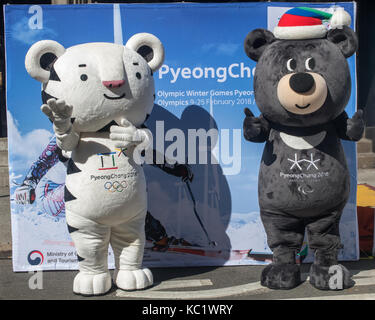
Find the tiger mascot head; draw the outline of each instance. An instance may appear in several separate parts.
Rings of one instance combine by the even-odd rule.
[[[62,99],[73,107],[72,121],[75,132],[95,132],[120,123],[121,119],[125,118],[137,127],[143,124],[152,110],[155,97],[153,74],[162,64],[164,59],[164,49],[160,40],[150,33],[140,33],[130,37],[125,46],[113,43],[86,43],[73,46],[66,49],[58,42],[50,40],[44,40],[34,43],[27,53],[25,60],[25,67],[30,76],[42,83],[42,99],[44,104],[49,98]]]

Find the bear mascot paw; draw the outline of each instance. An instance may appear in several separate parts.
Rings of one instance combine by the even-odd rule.
[[[315,257],[314,262],[311,266],[309,276],[311,285],[318,289],[323,290],[340,290],[352,287],[355,283],[351,278],[351,273],[342,265],[337,262],[337,251],[327,252],[319,252],[318,249],[315,253]]]
[[[262,272],[261,277],[261,285],[273,289],[291,289],[297,286],[301,283],[301,278],[300,269],[298,265],[294,264],[279,264],[271,263],[270,265],[266,266]]]

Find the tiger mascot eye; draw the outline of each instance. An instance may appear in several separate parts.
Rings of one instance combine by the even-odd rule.
[[[147,205],[146,183],[142,167],[135,157],[135,150],[142,145],[143,150],[149,146],[152,138],[150,133],[143,125],[152,110],[155,96],[153,74],[162,64],[164,59],[164,48],[159,39],[149,33],[140,33],[131,37],[125,46],[112,43],[87,43],[76,45],[66,49],[56,41],[44,40],[34,43],[27,53],[25,60],[26,69],[30,76],[42,83],[42,111],[52,122],[58,146],[61,150],[61,160],[66,163],[67,171],[64,197],[68,230],[76,248],[79,265],[79,271],[74,280],[73,289],[74,293],[85,295],[103,295],[111,289],[112,283],[107,263],[109,243],[115,255],[115,265],[114,282],[120,288],[126,290],[144,289],[154,284],[151,270],[142,267],[142,262],[145,240],[144,227]]]

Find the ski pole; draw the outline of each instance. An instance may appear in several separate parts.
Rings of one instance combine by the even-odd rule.
[[[199,223],[207,238],[209,243],[209,245],[215,246],[218,244],[214,241],[211,241],[211,240],[206,229],[197,212],[196,207],[196,202],[193,194],[191,189],[189,181],[185,181],[191,198],[193,203],[193,210],[196,217]]]

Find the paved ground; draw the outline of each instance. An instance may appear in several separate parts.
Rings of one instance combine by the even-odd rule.
[[[30,285],[35,287],[38,283],[36,273],[13,273],[10,259],[0,259],[0,299],[26,299],[41,300],[56,299],[61,300],[94,299],[106,300],[110,299],[145,300],[151,299],[155,300],[164,299],[169,301],[184,299],[193,300],[197,299],[232,300],[295,299],[368,299],[375,300],[375,260],[361,260],[357,262],[351,262],[343,263],[353,274],[356,285],[352,288],[341,291],[321,291],[314,288],[306,281],[296,288],[288,291],[271,290],[260,286],[259,277],[263,267],[259,266],[215,267],[173,268],[153,268],[155,287],[146,290],[135,292],[126,292],[115,288],[105,296],[88,298],[72,294],[72,281],[77,271],[45,271],[39,274],[40,288],[30,289]],[[302,265],[303,278],[306,278],[310,264]]]
[[[0,257],[6,257],[10,256],[11,252],[11,231],[10,212],[9,187],[0,187]]]
[[[357,178],[357,182],[358,184],[362,184],[365,183],[370,185],[375,186],[375,169],[362,169],[358,170]]]

